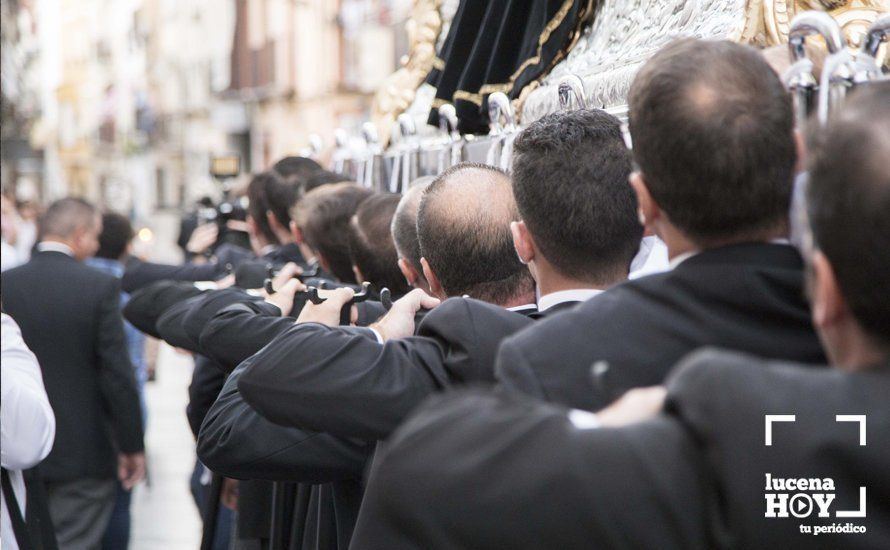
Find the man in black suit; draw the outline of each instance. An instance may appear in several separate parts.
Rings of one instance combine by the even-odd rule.
[[[677,41],[656,54],[638,73],[630,90],[629,103],[633,154],[640,169],[629,178],[638,198],[640,218],[667,244],[673,270],[621,284],[570,312],[538,324],[504,341],[495,367],[499,381],[507,388],[578,408],[597,410],[629,388],[662,383],[669,368],[686,353],[700,346],[713,345],[757,354],[765,357],[815,363],[824,362],[823,351],[809,321],[809,309],[803,298],[803,273],[800,255],[787,243],[788,215],[796,153],[790,98],[776,74],[757,52],[725,42]]]
[[[515,161],[512,193],[507,178],[488,181],[489,190],[479,184],[478,172],[500,173],[466,164],[446,172],[427,189],[420,204],[417,226],[422,269],[433,294],[440,298],[465,294],[481,299],[448,299],[420,323],[414,336],[414,315],[422,301],[412,297],[371,326],[375,337],[313,324],[293,327],[265,349],[238,383],[248,402],[275,422],[369,440],[385,438],[425,396],[455,384],[493,382],[493,357],[501,340],[531,322],[503,309],[515,304],[504,298],[515,292],[502,282],[533,276],[540,294],[535,315],[549,314],[588,299],[610,285],[625,279],[643,231],[635,216],[636,202],[626,183],[630,162],[617,119],[599,110],[549,115],[523,131],[514,142]],[[339,302],[304,309],[307,313],[327,307],[332,316]],[[471,287],[460,282],[487,278],[494,280]],[[480,243],[490,242],[490,257],[482,257]],[[301,357],[298,369],[291,363],[295,353]],[[272,395],[289,396],[277,401]],[[530,273],[518,264],[528,264]],[[276,390],[268,387],[276,379]]]
[[[98,236],[101,230],[101,218],[95,207],[80,199],[68,198],[52,203],[41,221],[41,240],[30,262],[23,266],[5,272],[2,278],[3,307],[20,325],[24,340],[39,359],[49,399],[57,418],[57,434],[53,450],[41,466],[47,489],[50,509],[62,548],[92,548],[99,544],[114,503],[116,475],[126,489],[132,488],[144,475],[143,433],[137,386],[127,349],[120,311],[120,286],[116,278],[84,266],[81,262],[98,250]]]
[[[190,394],[189,419],[195,433],[206,415],[215,419],[227,415],[229,424],[212,450],[200,456],[216,473],[251,480],[240,484],[238,537],[267,539],[269,532],[269,508],[271,493],[265,480],[306,482],[298,494],[312,501],[312,514],[307,514],[304,501],[295,506],[294,522],[304,534],[295,544],[310,540],[330,541],[333,547],[346,547],[358,508],[358,482],[367,454],[367,445],[327,438],[322,434],[302,434],[270,424],[241,402],[237,393],[225,388],[236,388],[238,372],[233,373],[224,388],[222,378],[206,375],[213,373],[230,372],[244,357],[232,362],[225,360],[216,367],[199,357]],[[268,332],[292,325],[293,321],[279,316],[288,314],[295,303],[293,295],[299,283],[291,278],[299,272],[293,264],[287,264],[272,283],[277,292],[266,300],[236,288],[208,291],[160,311],[152,307],[168,295],[183,295],[178,285],[149,286],[134,295],[134,299],[143,302],[136,312],[141,317],[155,316],[159,334],[172,344],[199,353],[207,351],[197,344],[198,331],[217,310],[233,304],[248,311],[249,321],[241,325],[232,339],[221,343],[220,359],[225,359],[252,345],[251,355],[274,337]],[[376,286],[405,284],[399,275],[389,232],[389,228],[395,204],[391,200],[367,203],[368,192],[353,185],[343,185],[311,192],[302,199],[307,205],[297,231],[307,226],[311,231],[336,233],[339,238],[325,238],[322,258],[352,257],[351,252],[360,251],[352,262],[359,273],[366,274]],[[241,444],[246,436],[252,436],[262,445]],[[390,269],[381,265],[377,258],[387,258]],[[214,401],[218,402],[215,412],[206,413]],[[249,329],[262,325],[260,332]],[[279,447],[286,452],[273,453]],[[322,510],[321,518],[313,514]]]
[[[259,405],[256,399],[271,380],[278,377],[278,395],[292,405],[295,397],[289,393],[299,385],[316,387],[310,393],[332,414],[358,420],[362,436],[372,441],[389,431],[419,398],[452,377],[442,365],[445,352],[442,343],[432,337],[419,340],[418,362],[425,356],[439,365],[430,374],[407,363],[398,344],[381,347],[379,342],[395,336],[395,326],[404,336],[414,333],[414,316],[421,306],[439,303],[417,289],[397,303],[388,322],[374,325],[375,329],[339,328],[339,308],[352,297],[350,292],[343,289],[318,306],[306,304],[296,324],[264,348],[241,377],[238,385],[247,402],[276,423],[289,416],[286,424],[344,435],[354,426],[343,426],[344,433],[324,427],[308,425],[293,421],[292,410],[270,393]],[[418,211],[418,232],[424,277],[437,297],[468,295],[502,306],[497,309],[513,332],[528,320],[520,315],[511,315],[502,308],[532,309],[533,287],[529,272],[518,260],[512,247],[509,224],[516,216],[509,177],[499,170],[480,165],[463,164],[447,171],[425,190]],[[448,310],[464,318],[471,310],[460,304],[448,306],[425,325],[440,326],[434,333],[462,334],[466,352],[454,358],[467,369],[462,372],[474,379],[482,371],[472,367],[476,352],[487,338],[494,338],[494,331],[475,331],[472,325],[447,314]],[[353,402],[359,395],[374,398],[378,410],[368,415],[333,403]],[[402,382],[397,390],[379,391],[377,372]],[[381,369],[375,368],[380,351],[397,354],[381,362]],[[282,378],[282,369],[291,372],[293,385]],[[300,368],[295,369],[292,358],[300,356]],[[340,369],[346,369],[353,374],[343,378]]]
[[[883,464],[888,453],[890,372],[890,293],[883,274],[890,270],[890,255],[873,253],[890,247],[886,214],[890,207],[890,177],[884,161],[890,154],[890,83],[876,83],[849,96],[845,108],[812,143],[808,208],[815,248],[806,253],[813,321],[835,369],[812,369],[809,365],[770,361],[734,352],[707,350],[694,353],[673,371],[668,381],[666,405],[664,389],[637,389],[599,413],[566,410],[512,393],[457,392],[425,406],[394,435],[371,477],[354,539],[354,548],[424,548],[501,546],[510,548],[583,547],[594,541],[603,548],[883,548],[890,542],[890,476]],[[797,490],[776,489],[794,478]]]

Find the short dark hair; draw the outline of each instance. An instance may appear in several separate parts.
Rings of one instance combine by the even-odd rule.
[[[643,230],[638,218],[636,197],[628,182],[631,166],[631,156],[624,142],[620,122],[617,118],[601,110],[578,110],[548,115],[531,124],[516,137],[513,144],[513,190],[519,212],[545,258],[561,273],[573,278],[595,282],[612,282],[617,278],[626,277],[632,260],[639,249]]]
[[[302,184],[306,182],[309,177],[323,169],[317,162],[310,158],[298,156],[289,156],[281,159],[274,164],[271,171],[283,179],[287,180],[292,179],[296,179]]]
[[[870,83],[848,95],[843,108],[810,142],[808,198],[808,210],[815,243],[831,264],[842,292],[853,314],[863,328],[884,346],[890,349],[890,294],[886,285],[878,282],[890,273],[890,171],[886,162],[890,155],[890,82]]]
[[[266,188],[266,194],[267,208],[284,228],[288,228],[291,220],[290,211],[302,193],[301,185],[296,181],[275,177],[268,182]]]
[[[99,236],[99,248],[95,255],[97,257],[109,259],[118,260],[123,256],[130,242],[133,238],[135,234],[132,226],[128,218],[120,214],[111,212],[108,212],[102,215],[102,230]]]
[[[451,167],[430,184],[422,196],[417,218],[418,234],[421,253],[436,274],[446,294],[450,296],[468,295],[495,304],[503,304],[532,290],[533,284],[529,271],[519,260],[514,249],[509,224],[518,218],[509,175],[498,169],[484,164],[462,163]]]
[[[386,193],[370,196],[360,204],[350,223],[349,240],[350,255],[353,263],[357,266],[366,280],[372,283],[377,290],[387,287],[394,295],[400,296],[408,292],[408,285],[398,266],[398,258],[391,232],[391,223],[400,199],[399,195]]]
[[[350,183],[340,183],[321,186],[307,193],[294,207],[293,216],[308,245],[325,258],[335,276],[342,282],[356,282],[352,268],[352,263],[349,252],[348,237],[350,220],[362,202],[372,195],[372,191]]]
[[[56,201],[51,204],[41,218],[39,224],[39,233],[41,237],[49,235],[61,237],[70,237],[77,229],[87,226],[92,227],[95,222],[98,212],[95,206],[82,198],[74,197],[67,197]]]
[[[764,233],[787,224],[796,155],[791,99],[778,77],[759,52],[752,48],[726,41],[681,39],[671,43],[654,55],[640,70],[633,82],[629,96],[629,121],[634,156],[652,196],[676,226],[700,246],[761,238]]]
[[[326,184],[350,182],[348,177],[337,173],[325,170],[319,170],[308,177],[303,188],[304,192],[308,192],[315,188]]]
[[[414,267],[418,273],[422,273],[422,266],[420,262],[421,254],[417,231],[417,215],[421,198],[426,188],[435,180],[435,176],[423,176],[413,181],[408,190],[402,197],[393,217],[391,230],[397,253]]]
[[[267,192],[268,188],[277,183],[280,179],[274,173],[268,171],[259,173],[254,175],[249,183],[247,188],[248,206],[248,213],[255,223],[263,237],[272,243],[280,244],[278,237],[273,231],[268,221],[266,213],[269,211],[269,201]]]

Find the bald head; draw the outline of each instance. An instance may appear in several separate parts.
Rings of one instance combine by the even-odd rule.
[[[399,257],[404,259],[412,265],[418,272],[422,271],[420,261],[421,255],[417,232],[417,216],[421,199],[426,189],[436,178],[432,176],[425,176],[414,181],[409,189],[401,198],[392,221],[391,231]]]
[[[480,164],[462,163],[447,170],[431,184],[421,198],[418,214],[417,226],[420,251],[441,284],[444,293],[450,296],[469,295],[478,299],[501,305],[530,292],[533,285],[528,269],[520,263],[513,246],[509,223],[519,218],[509,176],[496,168]]]

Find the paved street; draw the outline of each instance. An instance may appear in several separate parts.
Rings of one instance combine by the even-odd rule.
[[[158,350],[156,380],[147,384],[146,388],[149,413],[146,444],[150,481],[137,487],[132,506],[132,523],[131,550],[198,550],[202,531],[200,518],[189,489],[189,481],[194,465],[194,441],[186,420],[185,411],[188,399],[187,388],[191,378],[193,363],[191,357],[177,352],[162,342]],[[154,232],[154,241],[151,249],[153,261],[176,263],[182,260],[174,243],[178,229],[178,216],[165,212],[159,212],[153,217],[151,226]]]
[[[157,380],[146,385],[149,413],[146,445],[150,484],[143,484],[135,491],[132,508],[132,531],[131,550],[196,550],[200,545],[201,527],[199,515],[189,491],[189,480],[194,464],[194,441],[186,421],[187,387],[191,376],[192,362],[190,357],[179,354],[164,343],[159,350],[157,366]]]

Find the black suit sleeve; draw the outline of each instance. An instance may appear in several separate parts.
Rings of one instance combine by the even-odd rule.
[[[261,297],[250,294],[239,288],[227,288],[218,290],[212,290],[203,295],[200,299],[196,299],[184,314],[181,321],[182,330],[187,339],[196,346],[198,352],[207,355],[200,345],[200,336],[209,321],[221,310],[233,304],[264,301]],[[268,304],[270,308],[278,309],[274,305]]]
[[[536,374],[519,347],[514,343],[515,339],[511,338],[504,341],[499,349],[495,364],[495,376],[498,386],[508,391],[523,393],[539,399],[547,399],[544,390]],[[522,336],[518,334],[515,338],[521,341]]]
[[[225,273],[225,266],[217,263],[173,265],[152,263],[139,260],[131,260],[127,265],[126,270],[121,280],[123,291],[130,293],[150,284],[163,280],[186,281],[205,281],[217,279]]]
[[[202,463],[215,472],[231,478],[302,482],[316,484],[361,477],[364,465],[373,448],[372,444],[337,438],[327,434],[280,426],[269,422],[244,402],[237,388],[238,381],[250,364],[249,359],[232,372],[215,402],[205,417],[198,439],[197,448],[198,456]]]
[[[124,317],[139,330],[144,333],[156,338],[162,338],[157,330],[157,321],[169,308],[178,303],[202,293],[191,283],[185,282],[161,281],[147,286],[131,294],[128,301],[123,310]]]
[[[492,366],[497,348],[503,338],[532,322],[526,317],[476,300],[458,298],[448,300],[427,314],[418,326],[417,335],[380,344],[366,334],[357,336],[355,329],[331,328],[315,325],[300,325],[283,334],[261,352],[254,366],[241,379],[241,388],[246,400],[274,422],[326,432],[345,437],[357,437],[370,440],[385,438],[429,394],[457,383],[494,383]]]
[[[212,360],[200,355],[196,355],[192,377],[188,390],[189,400],[186,410],[186,414],[189,425],[194,437],[198,437],[201,425],[207,413],[218,396],[224,384],[226,377],[225,373]]]
[[[293,326],[295,319],[288,317],[279,317],[277,307],[264,302],[249,302],[245,301],[228,306],[219,311],[206,325],[200,333],[199,346],[207,356],[213,358],[225,371],[230,372],[240,363],[257,352],[281,333]]]
[[[377,451],[351,547],[359,549],[380,548],[590,548],[708,548],[698,470],[701,458],[680,424],[665,416],[621,429],[577,428],[562,409],[514,394],[501,395],[475,390],[471,392],[454,392],[431,399]]]
[[[204,297],[204,295],[199,295],[171,306],[159,317],[156,325],[157,331],[163,340],[172,346],[190,351],[194,353],[200,353],[198,342],[190,337],[186,330],[185,323],[186,316]]]
[[[389,341],[381,346],[369,330],[343,327],[332,328],[312,323],[293,325],[253,357],[253,364],[240,379],[239,388],[245,400],[258,411],[273,422],[325,432],[340,436],[374,440],[386,437],[422,399],[445,384],[447,379],[442,366],[443,351],[433,339],[416,337]]]
[[[136,453],[144,450],[142,422],[137,386],[134,371],[128,353],[120,307],[120,288],[117,280],[111,280],[103,293],[99,308],[99,324],[97,334],[97,348],[99,356],[99,381],[102,394],[110,412],[115,439],[122,453]]]

